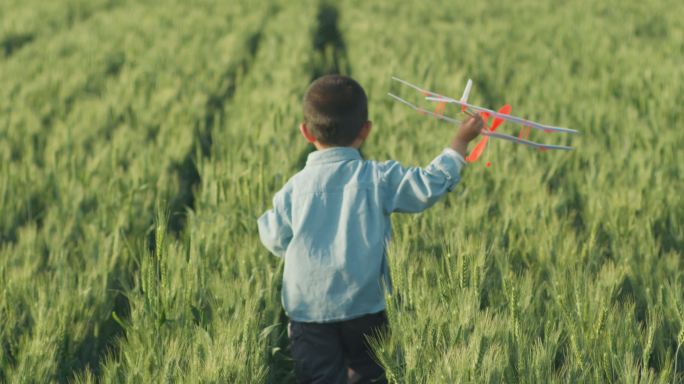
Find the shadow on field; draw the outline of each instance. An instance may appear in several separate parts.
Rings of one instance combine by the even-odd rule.
[[[339,13],[338,9],[330,4],[324,3],[320,3],[317,15],[317,26],[313,33],[313,37],[312,46],[314,53],[311,78],[314,79],[326,74],[351,74],[351,69],[347,57],[346,44],[338,27]]]
[[[311,81],[326,74],[338,74],[351,75],[351,70],[347,56],[346,44],[338,25],[340,14],[336,7],[326,2],[320,2],[317,14],[317,24],[312,33],[312,53],[310,64]],[[270,346],[281,352],[270,355],[269,363],[269,375],[267,379],[267,383],[288,383],[294,381],[293,372],[293,365],[289,349],[289,340],[287,334],[287,326],[289,319],[281,309],[278,326],[275,332],[275,345]],[[309,154],[316,150],[313,145],[307,145],[296,157],[292,166],[297,171],[301,170],[305,165]]]
[[[330,4],[324,2],[319,5],[317,16],[317,24],[312,33],[312,56],[310,62],[311,81],[328,74],[338,74],[351,75],[351,68],[347,56],[346,44],[338,25],[340,14],[338,9]],[[305,165],[308,155],[316,150],[312,145],[308,145],[299,153],[293,166],[295,170],[301,170]]]

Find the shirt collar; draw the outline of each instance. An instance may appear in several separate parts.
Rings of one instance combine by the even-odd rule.
[[[362,158],[357,148],[349,147],[332,147],[315,151],[309,154],[307,160],[307,165],[319,164],[337,162],[351,160],[361,160]]]

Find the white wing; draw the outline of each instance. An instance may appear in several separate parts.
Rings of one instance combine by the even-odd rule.
[[[438,119],[446,121],[453,124],[457,124],[461,123],[461,120],[454,119],[447,116],[437,114],[433,112],[427,110],[421,107],[419,107],[403,99],[398,96],[388,92],[388,95],[419,112],[429,115]]]
[[[416,85],[401,79],[393,76],[392,79],[401,83],[420,92],[425,94],[434,96],[437,97],[450,99],[447,97],[439,94],[419,87]]]
[[[452,103],[459,105],[478,112],[485,112],[494,117],[539,130],[549,132],[554,132],[571,133],[575,134],[579,132],[572,129],[545,125],[512,115],[502,114],[490,109],[474,105],[450,98],[446,98],[442,96],[427,96],[426,100],[432,101]]]
[[[482,135],[514,142],[540,149],[553,150],[565,150],[567,151],[575,149],[573,147],[558,145],[545,144],[534,142],[513,136],[501,133],[484,130],[481,133]]]

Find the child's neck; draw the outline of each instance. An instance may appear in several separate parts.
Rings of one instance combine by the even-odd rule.
[[[315,146],[316,150],[322,150],[332,148],[353,148],[358,150],[363,142],[363,140],[356,139],[351,145],[347,146],[341,146],[329,145],[323,144],[317,141],[311,143]]]

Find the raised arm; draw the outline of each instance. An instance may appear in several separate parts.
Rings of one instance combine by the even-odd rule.
[[[465,163],[464,159],[469,142],[476,138],[484,125],[483,120],[478,116],[474,116],[461,123],[450,145],[425,168],[404,168],[399,163],[392,161],[385,163],[381,170],[381,177],[383,182],[385,199],[385,211],[390,212],[420,212],[432,206],[442,195],[453,190],[460,179],[460,173]]]
[[[395,161],[391,161],[384,163],[381,177],[383,182],[385,201],[385,211],[390,212],[420,212],[432,206],[444,194],[454,189],[460,178],[460,172],[465,163],[463,157],[451,148],[447,148],[425,168],[416,167],[406,168]]]
[[[292,238],[292,231],[290,211],[283,195],[280,191],[275,196],[273,200],[273,208],[265,212],[258,220],[258,228],[260,239],[263,245],[276,256],[283,257]]]

